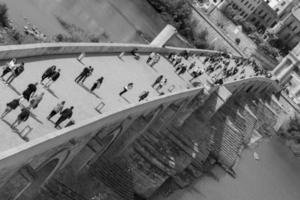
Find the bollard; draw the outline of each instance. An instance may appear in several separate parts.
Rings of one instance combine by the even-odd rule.
[[[78,61],[81,62],[82,62],[82,60],[86,55],[85,51],[84,53],[83,51],[77,58]]]
[[[106,104],[105,103],[101,101],[95,108],[95,109],[98,113],[102,114],[102,110]]]
[[[30,134],[29,133],[34,129],[28,125],[19,133],[21,134],[19,134],[21,138],[27,142],[29,141],[28,137],[26,137]]]
[[[168,89],[169,92],[173,92],[174,88],[175,90],[175,85],[171,85]]]

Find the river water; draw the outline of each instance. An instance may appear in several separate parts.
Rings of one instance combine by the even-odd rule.
[[[38,27],[41,31],[49,36],[55,35],[59,33],[65,33],[65,31],[57,21],[56,17],[59,17],[66,21],[84,29],[88,32],[96,34],[102,34],[104,33],[109,36],[109,40],[115,42],[146,43],[143,39],[137,35],[137,30],[140,30],[148,36],[153,38],[158,33],[162,30],[165,24],[152,7],[148,4],[146,0],[0,0],[8,5],[10,18],[14,21],[18,29],[22,31],[24,26],[28,21]]]
[[[236,169],[237,178],[235,179],[220,170],[218,174],[219,182],[210,177],[205,177],[188,189],[176,192],[166,199],[161,197],[156,197],[151,200],[300,200],[300,159],[293,156],[290,150],[275,136],[273,139],[262,142],[258,148],[245,150],[239,163]],[[258,153],[260,160],[255,160],[253,156],[254,151]]]

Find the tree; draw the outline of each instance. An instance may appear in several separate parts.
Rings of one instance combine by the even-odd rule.
[[[8,9],[7,8],[6,4],[2,3],[0,3],[0,25],[3,27],[9,27],[9,22],[7,14]]]

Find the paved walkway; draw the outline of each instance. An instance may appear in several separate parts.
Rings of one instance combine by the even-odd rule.
[[[76,55],[66,57],[60,56],[35,59],[22,59],[25,63],[25,71],[9,86],[5,85],[4,82],[0,82],[1,95],[0,104],[0,112],[5,111],[6,103],[19,96],[17,93],[22,93],[29,83],[39,82],[42,74],[49,66],[54,65],[61,69],[61,77],[51,87],[51,91],[47,90],[39,83],[37,93],[45,92],[44,98],[37,108],[32,111],[35,117],[30,117],[27,122],[21,124],[18,128],[20,132],[28,125],[33,128],[28,137],[29,141],[46,134],[55,131],[54,124],[46,119],[47,116],[53,107],[59,102],[66,101],[66,107],[74,106],[74,113],[72,118],[77,122],[99,115],[95,108],[102,100],[105,103],[104,112],[120,109],[131,103],[137,103],[139,95],[145,90],[151,91],[148,99],[160,95],[150,86],[161,73],[168,79],[168,84],[161,91],[169,93],[168,88],[174,85],[175,87],[174,91],[180,91],[192,87],[190,81],[191,77],[187,72],[180,77],[174,73],[174,68],[167,60],[162,57],[160,61],[153,69],[146,64],[147,55],[143,55],[139,61],[135,60],[132,56],[125,56],[122,60],[118,59],[116,55],[95,55],[89,56],[83,59],[83,63],[87,66],[91,65],[95,68],[92,76],[87,79],[83,87],[74,82],[75,77],[81,72],[84,66],[76,60]],[[16,110],[8,114],[0,123],[0,131],[1,140],[0,151],[6,150],[10,148],[25,142],[17,133],[11,129],[9,125],[14,121],[20,112],[18,107]],[[95,95],[89,92],[88,89],[100,76],[105,76],[104,81],[100,89],[95,89]],[[118,95],[122,88],[130,82],[134,82],[134,88],[125,94],[123,98]],[[197,65],[204,67],[202,63],[203,57],[199,59],[184,60],[185,65],[197,60]],[[204,74],[198,79],[203,83],[209,76]],[[251,74],[251,68],[247,68],[247,74]],[[57,120],[58,116],[54,116],[53,121]],[[69,121],[67,120],[61,125],[63,126]],[[217,70],[212,76],[219,73]],[[231,67],[235,63],[231,62]]]

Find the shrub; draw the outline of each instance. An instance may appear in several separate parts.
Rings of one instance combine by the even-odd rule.
[[[6,4],[2,3],[0,3],[0,25],[3,27],[9,27],[9,20],[7,14],[8,9],[7,8]]]

